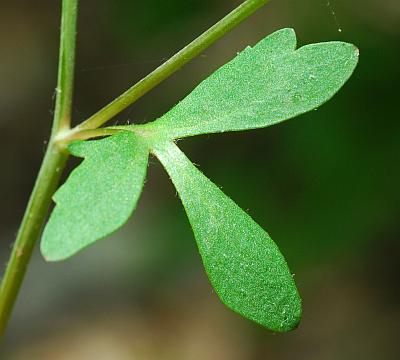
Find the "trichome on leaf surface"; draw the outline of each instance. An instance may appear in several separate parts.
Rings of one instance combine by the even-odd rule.
[[[146,124],[104,128],[104,134],[114,134],[99,140],[75,141],[67,145],[70,154],[85,158],[54,195],[56,205],[45,228],[41,243],[41,250],[45,258],[50,261],[65,259],[97,240],[110,234],[125,223],[134,210],[143,187],[150,153],[158,158],[165,168],[178,192],[192,227],[207,275],[222,302],[241,315],[275,331],[287,331],[296,327],[301,318],[301,301],[291,273],[277,246],[266,232],[245,212],[194,166],[175,144],[181,138],[197,135],[260,128],[275,124],[314,109],[330,99],[343,85],[351,75],[358,61],[358,50],[353,45],[341,42],[330,42],[307,45],[296,50],[296,37],[293,29],[282,29],[265,38],[253,47],[249,47],[201,83],[184,99],[159,119]]]

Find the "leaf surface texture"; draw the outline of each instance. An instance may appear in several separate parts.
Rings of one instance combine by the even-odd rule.
[[[159,119],[144,126],[164,134],[166,138],[173,139],[208,133],[244,130],[269,126],[291,118],[316,108],[331,98],[344,84],[352,74],[358,60],[358,50],[354,45],[342,42],[329,42],[307,45],[296,50],[296,37],[293,29],[282,29],[261,40],[254,48],[249,47],[198,85],[189,95]]]
[[[154,152],[168,172],[178,192],[188,216],[208,276],[213,286],[223,303],[241,315],[275,331],[288,331],[297,326],[301,316],[301,301],[291,274],[285,260],[277,246],[265,231],[245,212],[221,191],[218,187],[202,174],[178,148],[175,144],[167,142],[155,148]]]
[[[132,132],[122,132],[116,135],[103,139],[94,141],[81,141],[72,143],[69,147],[71,154],[84,158],[83,162],[71,173],[67,180],[54,195],[56,206],[52,213],[44,231],[41,244],[41,251],[46,259],[52,261],[64,259],[97,240],[110,234],[125,223],[135,208],[143,186],[147,170],[148,158],[148,149],[144,142]]]

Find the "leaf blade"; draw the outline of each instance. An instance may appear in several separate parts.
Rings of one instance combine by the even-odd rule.
[[[351,44],[340,42],[330,42],[307,45],[295,51],[296,39],[293,29],[283,29],[272,34],[261,41],[253,48],[248,48],[201,83],[184,99],[159,119],[142,127],[163,133],[166,138],[173,139],[209,133],[245,130],[270,126],[314,109],[330,99],[344,84],[352,74],[358,61],[358,49]]]
[[[135,208],[143,186],[147,168],[148,158],[148,148],[133,132],[122,132],[115,135],[101,140],[91,141],[82,141],[73,143],[68,147],[73,155],[85,158],[83,162],[71,173],[67,180],[53,196],[56,205],[43,232],[41,244],[41,252],[47,261],[57,261],[67,258],[95,241],[108,235],[117,229],[125,223]]]
[[[212,284],[223,303],[236,312],[262,325],[275,331],[287,331],[296,327],[301,318],[301,301],[291,274],[285,260],[276,245],[265,231],[194,166],[178,148],[172,143],[167,142],[154,147],[153,151],[166,169],[172,180],[178,192],[189,218],[207,274]]]

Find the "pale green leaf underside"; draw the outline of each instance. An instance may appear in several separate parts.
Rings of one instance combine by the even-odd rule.
[[[285,260],[276,245],[265,231],[245,212],[230,199],[214,184],[197,169],[173,143],[168,142],[157,146],[153,150],[168,172],[181,198],[191,224],[206,271],[212,284],[222,301],[229,307],[238,313],[262,325],[275,331],[287,331],[297,326],[301,316],[301,302],[294,282]]]
[[[56,206],[52,213],[43,233],[41,244],[41,251],[45,258],[51,261],[60,260],[68,257],[95,241],[108,235],[124,224],[134,210],[142,189],[147,169],[148,159],[148,149],[143,141],[131,132],[123,132],[114,136],[95,141],[78,142],[72,143],[69,147],[70,152],[74,155],[85,158],[83,162],[71,173],[66,182],[54,195]]]
[[[316,108],[331,98],[343,85],[351,75],[358,61],[358,49],[351,44],[340,42],[330,42],[308,45],[296,50],[296,37],[293,29],[283,29],[272,34],[261,41],[253,48],[248,47],[234,59],[222,67],[201,83],[184,99],[162,117],[154,122],[143,126],[159,133],[163,133],[166,138],[173,139],[207,133],[235,131],[269,126],[296,116]]]

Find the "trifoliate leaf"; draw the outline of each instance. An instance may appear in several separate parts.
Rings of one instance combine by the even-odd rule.
[[[172,139],[208,133],[242,130],[269,126],[314,109],[328,100],[341,88],[351,75],[358,61],[358,49],[351,44],[340,42],[330,42],[308,45],[296,50],[296,38],[293,29],[283,29],[267,37],[252,48],[248,47],[234,59],[222,67],[201,83],[184,99],[171,110],[155,122],[142,126],[164,134],[167,138]]]
[[[66,181],[54,195],[55,207],[45,228],[42,239],[41,248],[42,253],[47,260],[54,261],[66,258],[95,241],[108,235],[124,224],[134,210],[142,189],[147,169],[148,159],[148,149],[142,140],[131,132],[121,132],[116,135],[100,140],[74,142],[68,148],[73,155],[86,158],[71,174]]]
[[[191,163],[175,144],[168,142],[156,145],[153,150],[168,172],[181,198],[191,224],[206,271],[212,284],[223,303],[238,313],[262,325],[275,331],[288,331],[297,326],[301,316],[301,302],[294,282],[285,260],[276,245],[265,231],[245,212],[241,209]]]

